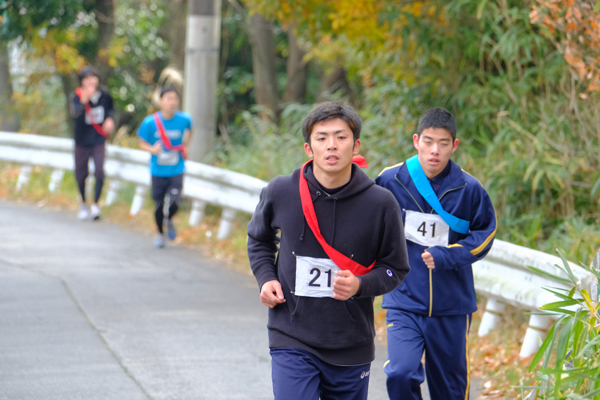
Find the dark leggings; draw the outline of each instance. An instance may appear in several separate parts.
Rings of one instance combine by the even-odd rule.
[[[164,212],[163,213],[164,205],[164,199],[161,201],[156,203],[155,216],[156,223],[159,231],[162,235],[163,232]],[[178,205],[177,202],[171,202],[169,208],[169,212],[168,219],[170,220],[176,213],[178,209]]]
[[[163,234],[163,228],[165,199],[168,195],[169,201],[169,207],[168,211],[169,215],[169,220],[174,216],[178,209],[183,182],[183,174],[179,174],[171,177],[166,177],[152,176],[152,198],[156,203],[155,214],[155,218],[159,233]]]
[[[95,184],[94,203],[97,203],[100,197],[104,179],[104,172],[103,167],[105,155],[105,144],[91,147],[86,147],[75,145],[75,175],[77,183],[81,196],[83,202],[85,202],[85,181],[89,174],[88,165],[89,158],[94,158],[94,163],[95,169],[94,173],[96,180]]]

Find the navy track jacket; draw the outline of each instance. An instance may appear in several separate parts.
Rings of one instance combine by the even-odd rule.
[[[286,302],[268,310],[269,347],[290,347],[308,351],[328,363],[336,365],[360,365],[370,363],[374,358],[374,297],[392,291],[402,282],[409,269],[404,235],[399,206],[390,192],[378,186],[354,163],[351,181],[339,191],[328,196],[316,180],[310,163],[303,172],[307,180],[322,235],[329,245],[364,266],[368,266],[376,260],[373,270],[361,277],[360,293],[345,301],[326,297],[320,298],[295,295],[297,256],[329,259],[306,222],[303,214],[299,192],[300,168],[291,175],[275,177],[261,192],[260,201],[248,226],[248,258],[260,289],[265,282],[276,280],[280,282]]]
[[[473,280],[472,263],[482,259],[490,251],[496,232],[496,219],[494,209],[487,193],[478,180],[465,172],[450,159],[450,169],[436,193],[444,210],[452,215],[470,222],[470,233],[462,234],[449,230],[448,246],[439,246],[427,247],[407,240],[407,247],[409,255],[410,273],[399,287],[383,297],[383,307],[403,310],[429,316],[436,316],[468,314],[476,311],[476,297]],[[402,164],[384,169],[376,180],[377,184],[390,190],[396,198],[402,211],[403,221],[407,210],[423,213],[435,213],[419,193],[410,176],[406,164]],[[421,257],[425,249],[434,257],[435,270],[428,270]]]

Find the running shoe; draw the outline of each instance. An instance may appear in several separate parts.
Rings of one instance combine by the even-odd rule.
[[[173,221],[172,220],[168,220],[167,229],[168,227],[168,236],[170,240],[174,240],[176,238],[177,234],[177,232]]]
[[[163,248],[165,246],[165,242],[164,238],[162,234],[158,234],[155,239],[154,242],[155,247],[159,248]]]
[[[80,207],[77,217],[81,220],[85,220],[89,218],[89,212],[87,204],[83,203],[85,204],[81,204]]]
[[[90,213],[91,217],[93,220],[97,220],[100,219],[100,211],[99,207],[95,204],[94,203],[91,207],[91,211]]]

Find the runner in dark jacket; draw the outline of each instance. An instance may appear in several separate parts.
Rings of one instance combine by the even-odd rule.
[[[476,309],[476,297],[471,264],[485,257],[492,246],[496,231],[495,213],[488,194],[477,179],[465,172],[449,158],[458,146],[455,118],[445,109],[435,108],[425,113],[419,121],[418,132],[413,138],[418,155],[401,164],[386,168],[376,180],[377,184],[392,191],[402,209],[411,273],[398,288],[384,296],[383,307],[387,309],[388,333],[388,360],[384,368],[387,375],[387,386],[390,399],[414,400],[421,399],[421,386],[426,372],[431,400],[468,399],[469,376],[468,336],[472,314]],[[448,213],[452,216],[443,218],[423,196],[423,185],[429,185],[433,199],[428,197],[433,204],[436,198],[441,208],[436,205],[442,214]],[[420,363],[425,349],[425,371]],[[415,167],[422,169],[424,175],[415,174]]]
[[[373,298],[397,288],[409,271],[406,248],[399,207],[390,192],[377,186],[352,160],[360,148],[360,118],[350,107],[336,103],[323,103],[309,114],[303,124],[306,152],[313,160],[291,175],[277,177],[262,191],[259,204],[248,227],[248,253],[252,269],[261,290],[261,301],[270,308],[268,327],[275,399],[297,400],[326,399],[366,399],[370,364],[374,357],[374,329]],[[346,257],[365,267],[372,266],[368,273],[359,276],[337,267],[341,262],[338,257],[329,257],[305,218],[298,185],[303,176],[306,180],[321,235],[326,243]]]
[[[105,145],[106,139],[114,131],[114,115],[113,100],[109,93],[99,87],[99,79],[97,71],[92,66],[85,66],[79,74],[81,87],[71,94],[69,101],[71,116],[73,120],[75,147],[74,151],[75,161],[75,175],[81,198],[81,203],[78,218],[83,220],[90,217],[96,221],[100,216],[100,209],[98,205],[104,180],[104,171]],[[86,202],[85,189],[85,181],[88,176],[88,163],[90,158],[94,160],[95,189],[94,200],[90,211]]]

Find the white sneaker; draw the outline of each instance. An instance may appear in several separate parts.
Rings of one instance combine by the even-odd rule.
[[[81,204],[80,207],[78,214],[78,219],[83,220],[85,220],[89,218],[89,213],[87,204]]]
[[[90,215],[93,220],[98,220],[100,217],[100,211],[99,207],[95,204],[92,204],[91,209]]]
[[[156,237],[154,241],[154,243],[155,247],[160,248],[166,247],[165,246],[165,242],[164,237],[163,235],[159,233]]]

